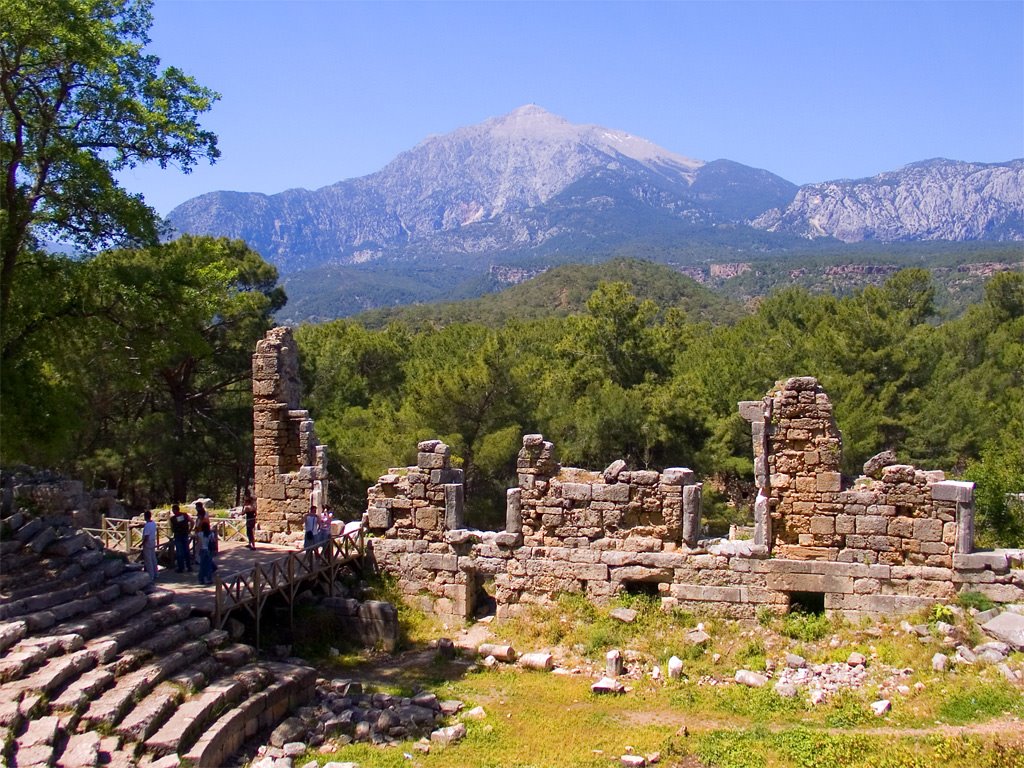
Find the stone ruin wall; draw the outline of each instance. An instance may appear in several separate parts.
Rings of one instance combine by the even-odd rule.
[[[257,504],[259,527],[257,538],[263,541],[289,542],[302,536],[303,520],[312,500],[319,508],[327,496],[327,475],[325,449],[316,440],[313,421],[306,410],[300,408],[301,383],[299,378],[297,347],[289,327],[277,327],[270,330],[258,344],[252,360],[253,380],[254,455],[254,494]]]
[[[751,619],[761,607],[783,612],[806,592],[822,597],[824,608],[854,617],[904,612],[954,597],[959,590],[978,590],[999,603],[1024,600],[1024,578],[1020,551],[973,553],[973,484],[945,480],[940,472],[923,472],[881,456],[866,465],[870,475],[847,485],[840,474],[841,442],[828,397],[813,378],[803,377],[780,382],[762,401],[740,404],[740,413],[751,422],[759,496],[755,508],[755,538],[745,541],[699,540],[702,487],[688,468],[629,472],[620,460],[601,472],[560,466],[552,444],[539,435],[526,435],[518,459],[518,484],[507,492],[504,532],[464,529],[462,471],[451,467],[449,447],[437,440],[420,443],[416,466],[390,469],[368,492],[367,521],[377,564],[397,577],[407,599],[453,623],[472,617],[484,582],[492,582],[499,617],[517,614],[527,604],[550,600],[561,592],[581,592],[601,603],[623,589],[641,589],[658,594],[664,605]]]

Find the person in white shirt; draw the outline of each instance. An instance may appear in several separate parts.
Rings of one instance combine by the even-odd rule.
[[[157,527],[156,522],[152,520],[152,514],[150,510],[145,510],[144,515],[145,523],[142,530],[142,544],[143,560],[145,568],[150,577],[152,582],[156,582],[157,578],[157,562],[156,549]]]

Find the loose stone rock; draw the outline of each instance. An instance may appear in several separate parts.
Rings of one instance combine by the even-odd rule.
[[[941,653],[937,653],[933,655],[931,662],[932,669],[937,672],[945,672],[948,670],[950,661],[948,656]]]
[[[786,666],[792,669],[801,669],[807,667],[807,662],[803,657],[792,653],[787,653],[785,658]]]
[[[1011,611],[1007,611],[986,622],[981,628],[987,634],[995,639],[1006,643],[1016,651],[1024,651],[1024,616]]]
[[[668,662],[668,675],[669,679],[679,679],[682,677],[683,669],[683,664],[682,660],[675,656],[672,656]]]
[[[456,743],[464,738],[466,734],[466,726],[460,722],[453,725],[433,731],[430,737],[431,743],[444,747]]]
[[[864,665],[866,662],[866,658],[863,653],[856,652],[852,652],[849,656],[847,660],[847,664],[852,667],[857,666]]]
[[[515,649],[510,645],[501,645],[488,643],[484,643],[478,647],[477,653],[482,657],[492,656],[496,659],[503,662],[510,663],[515,661],[517,657]]]
[[[620,757],[620,764],[629,768],[641,768],[647,765],[647,761],[643,756],[631,754],[625,754]]]
[[[747,670],[740,669],[736,672],[734,678],[736,682],[751,687],[763,687],[767,682],[767,678],[763,675]]]
[[[591,691],[596,694],[619,694],[624,693],[625,689],[624,685],[615,679],[610,677],[604,677],[592,684]]]
[[[486,718],[486,712],[482,706],[477,706],[472,709],[467,711],[463,716],[465,719],[472,720],[481,720]]]
[[[873,702],[870,706],[875,716],[881,716],[889,712],[891,708],[891,702],[888,700],[881,700]]]
[[[638,615],[637,611],[633,609],[619,607],[621,608],[612,609],[609,613],[610,617],[627,624],[635,621]]]

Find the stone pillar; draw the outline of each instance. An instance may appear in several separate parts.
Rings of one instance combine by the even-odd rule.
[[[687,485],[683,489],[683,506],[682,539],[684,544],[691,548],[695,548],[699,540],[700,530],[700,522],[702,510],[702,484]]]
[[[460,483],[456,484],[444,484],[445,502],[445,526],[446,530],[456,530],[464,527],[464,485]]]
[[[522,531],[522,490],[518,487],[506,489],[506,525],[505,532],[512,534],[520,534]]]
[[[289,327],[278,327],[270,330],[257,344],[253,359],[254,488],[261,539],[284,542],[288,535],[302,532],[302,520],[312,500],[319,501],[318,508],[327,502],[327,478],[325,448],[317,443],[313,422],[307,411],[300,409],[301,383],[298,376],[297,348]]]
[[[764,547],[771,547],[771,519],[767,497],[759,490],[754,507],[754,542],[755,546]]]
[[[959,554],[968,554],[973,552],[974,542],[974,483],[962,481],[941,481],[932,485],[931,490],[933,500],[939,501],[956,502],[956,529],[955,552]]]

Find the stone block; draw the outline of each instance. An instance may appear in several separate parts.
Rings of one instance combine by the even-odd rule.
[[[974,553],[957,553],[953,555],[953,568],[957,570],[990,570],[1001,573],[1007,571],[1009,567],[1009,562],[1007,554],[998,552],[978,552]]]
[[[805,573],[768,573],[766,580],[766,588],[780,592],[802,592],[841,593],[852,594],[854,590],[854,579],[849,576],[841,576]]]
[[[417,454],[417,467],[421,469],[433,470],[436,469],[441,469],[445,467],[445,456],[441,454],[421,452]]]
[[[588,483],[583,483],[567,482],[562,484],[562,498],[574,501],[587,502],[591,501],[592,497],[592,486]]]
[[[886,535],[888,528],[888,519],[882,516],[868,515],[864,515],[856,517],[856,533],[867,535],[877,534]]]
[[[937,542],[942,541],[943,535],[943,524],[941,520],[930,518],[918,518],[913,521],[913,537],[923,542]]]
[[[823,516],[819,515],[812,518],[810,522],[810,533],[816,535],[831,535],[835,533],[835,518],[828,516]]]
[[[617,503],[627,503],[630,499],[630,486],[625,483],[616,483],[614,484],[594,484],[590,486],[592,491],[592,497],[594,501]]]
[[[888,518],[888,535],[903,538],[910,538],[914,537],[914,525],[915,521],[911,518],[903,517]]]
[[[842,477],[840,472],[819,472],[816,476],[816,490],[819,492],[838,492],[842,490]]]
[[[973,502],[974,488],[975,484],[972,482],[958,481],[940,481],[931,486],[931,495],[933,500],[950,501],[969,504]]]

